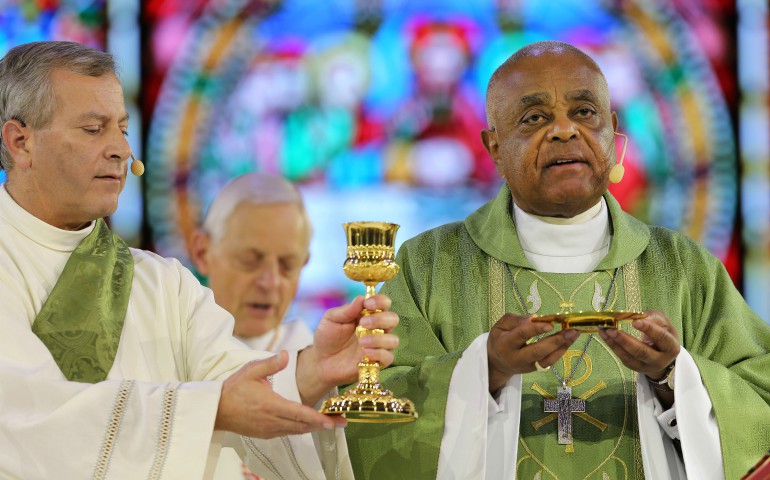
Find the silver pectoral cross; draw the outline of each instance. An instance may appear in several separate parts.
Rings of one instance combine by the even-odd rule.
[[[557,412],[558,444],[573,444],[572,427],[572,412],[585,412],[585,399],[573,399],[571,395],[571,387],[564,385],[557,388],[557,399],[544,399],[544,412],[549,413]]]

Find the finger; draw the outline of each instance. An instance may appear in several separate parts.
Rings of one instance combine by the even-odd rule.
[[[678,351],[679,347],[678,335],[674,334],[667,328],[666,323],[662,324],[654,319],[649,318],[642,320],[635,320],[632,325],[644,335],[648,341],[648,344],[657,351],[666,352]]]
[[[359,344],[366,349],[377,349],[394,350],[399,344],[399,337],[393,334],[378,334],[374,335],[367,335],[360,337]]]
[[[279,353],[271,357],[261,360],[257,360],[250,362],[243,367],[243,370],[249,378],[257,378],[262,379],[274,374],[284,369],[288,364],[288,354],[285,350],[281,350]]]
[[[647,315],[646,319],[659,325],[660,325],[670,332],[678,341],[679,339],[679,334],[673,324],[665,313],[661,311],[648,311],[644,313]]]
[[[505,331],[510,331],[524,324],[529,322],[532,317],[531,315],[519,315],[511,313],[506,313],[497,321],[493,327]]]
[[[283,420],[281,428],[292,429],[300,433],[304,433],[307,431],[315,431],[323,429],[330,429],[334,428],[341,423],[339,419],[321,414],[312,408],[301,404],[284,400],[276,405],[275,417],[279,420]]]
[[[372,329],[378,328],[388,332],[392,331],[399,323],[399,316],[393,312],[382,312],[380,313],[376,313],[362,317],[359,323],[363,328]]]
[[[391,351],[387,350],[379,349],[364,349],[364,355],[370,360],[379,362],[382,367],[386,367],[392,364],[394,360],[394,355]]]
[[[653,374],[662,370],[672,362],[675,357],[672,353],[666,352],[660,352],[627,334],[613,329],[601,330],[600,334],[605,341],[622,362],[625,365],[635,371],[647,374]]]
[[[510,341],[508,342],[514,342],[511,346],[518,348],[522,347],[537,340],[536,337],[547,334],[553,330],[553,326],[549,323],[545,323],[526,321],[509,333]]]
[[[380,310],[385,311],[389,309],[391,305],[391,300],[388,296],[381,294],[377,294],[364,300],[363,306],[368,310],[373,311]]]
[[[526,356],[527,360],[533,364],[536,362],[542,367],[550,366],[558,360],[575,341],[579,336],[579,331],[571,330],[565,330],[524,347],[521,352]]]
[[[364,307],[364,297],[359,295],[355,298],[350,303],[327,310],[323,315],[324,319],[335,323],[342,324],[354,323],[358,320]]]

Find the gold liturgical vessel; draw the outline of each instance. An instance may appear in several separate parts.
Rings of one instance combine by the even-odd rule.
[[[349,422],[378,423],[410,422],[418,417],[413,404],[410,400],[397,398],[379,384],[380,363],[365,357],[359,364],[359,380],[357,385],[340,395],[326,399],[321,407],[320,412],[329,415],[344,415]],[[343,268],[347,277],[355,281],[363,282],[366,286],[366,299],[376,294],[375,287],[378,283],[389,280],[398,272],[399,268],[395,261],[395,235],[399,225],[382,222],[351,222],[343,225],[347,236],[347,253]],[[371,330],[358,326],[356,330],[357,337],[385,333],[380,329]],[[364,309],[361,314],[365,316],[377,312]]]

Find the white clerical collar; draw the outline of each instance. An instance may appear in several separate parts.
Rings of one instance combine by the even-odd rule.
[[[568,219],[534,216],[523,211],[514,202],[513,207],[513,217],[520,243],[526,257],[538,271],[565,273],[584,273],[592,270],[608,252],[611,238],[609,226],[609,216],[606,204],[603,198],[596,205],[587,211]]]
[[[5,182],[0,187],[0,218],[4,219],[12,226],[29,239],[48,248],[59,251],[72,252],[82,240],[91,233],[95,226],[96,222],[92,222],[88,227],[75,231],[63,230],[46,223],[28,212],[15,201],[7,191]]]

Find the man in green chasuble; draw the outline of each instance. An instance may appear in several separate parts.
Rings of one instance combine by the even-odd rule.
[[[618,120],[611,108],[606,80],[593,59],[569,44],[548,41],[532,44],[516,52],[493,73],[487,92],[488,127],[481,138],[506,183],[495,198],[463,221],[436,228],[405,242],[396,258],[402,271],[383,287],[402,321],[395,331],[401,339],[394,364],[382,372],[383,383],[397,395],[413,400],[421,417],[412,424],[351,426],[347,434],[356,479],[543,479],[738,479],[770,447],[770,327],[745,304],[720,262],[699,245],[677,232],[645,225],[622,211],[607,189],[609,181],[619,182],[623,170],[615,150]],[[620,323],[620,327],[586,334],[533,320],[534,316],[565,311],[633,311],[647,314]]]

